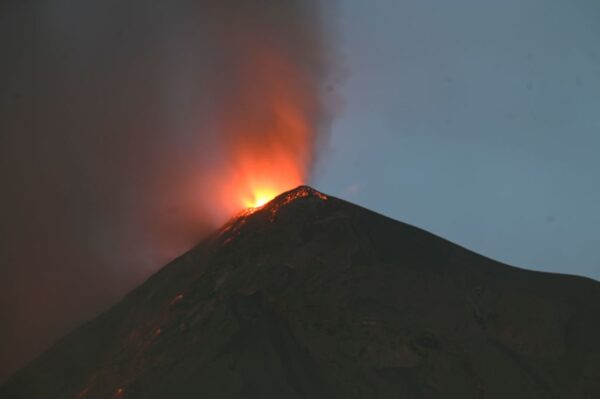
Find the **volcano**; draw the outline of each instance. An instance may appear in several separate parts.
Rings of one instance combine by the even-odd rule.
[[[600,283],[586,278],[529,271],[501,264],[419,229],[327,195],[304,185],[277,197],[262,207],[244,211],[181,257],[170,263],[105,313],[65,337],[0,388],[0,398],[55,399],[136,398],[600,398]]]

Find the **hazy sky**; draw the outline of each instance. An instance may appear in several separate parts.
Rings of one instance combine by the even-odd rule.
[[[326,191],[427,230],[497,260],[532,269],[589,276],[600,280],[600,25],[600,3],[596,0],[518,0],[490,1],[460,0],[449,2],[442,0],[343,0],[340,22],[347,73],[342,114],[334,124],[330,149],[315,175],[314,184]]]

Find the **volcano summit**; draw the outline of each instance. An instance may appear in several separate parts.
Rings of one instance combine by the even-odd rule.
[[[188,252],[162,269],[110,310],[71,333],[0,388],[0,398],[54,399],[131,398],[592,398],[600,398],[600,283],[585,278],[529,271],[500,264],[419,229],[302,186],[281,195],[262,207],[242,213]]]

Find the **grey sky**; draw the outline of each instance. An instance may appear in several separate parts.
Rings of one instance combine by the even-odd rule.
[[[420,227],[497,260],[532,269],[589,276],[600,280],[600,156],[600,2],[593,0],[550,1],[532,0],[480,1],[453,1],[343,0],[340,32],[347,71],[343,111],[334,124],[330,147],[315,174],[314,184],[323,190]]]

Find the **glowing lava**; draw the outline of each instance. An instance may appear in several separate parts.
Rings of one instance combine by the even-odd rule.
[[[262,206],[268,202],[276,196],[278,192],[272,189],[257,189],[252,195],[252,196],[246,199],[245,204],[247,208],[257,208]]]
[[[215,157],[219,157],[225,162],[219,162],[211,177],[210,187],[215,187],[210,197],[214,199],[211,204],[224,221],[244,209],[253,209],[262,206],[278,195],[308,182],[314,160],[319,132],[326,126],[322,124],[325,108],[321,75],[328,64],[322,56],[320,42],[307,32],[292,31],[289,37],[277,37],[260,21],[252,19],[241,19],[231,26],[218,26],[223,30],[221,36],[228,39],[223,44],[222,56],[230,67],[227,71],[227,90],[223,90],[214,98],[215,110],[211,115],[214,119],[213,128],[219,139]],[[300,45],[297,50],[288,46],[298,41]]]
[[[302,184],[307,180],[312,162],[316,130],[312,115],[316,101],[302,84],[302,79],[294,74],[294,66],[277,54],[265,54],[260,58],[258,49],[249,60],[254,60],[256,65],[247,60],[245,66],[253,78],[246,82],[239,82],[240,90],[248,98],[246,103],[236,105],[232,100],[219,126],[227,151],[228,168],[217,173],[222,178],[221,183],[223,194],[221,203],[230,209],[230,215],[242,209],[260,207],[279,194]],[[252,101],[251,96],[255,94],[253,85],[260,82],[260,101]]]

